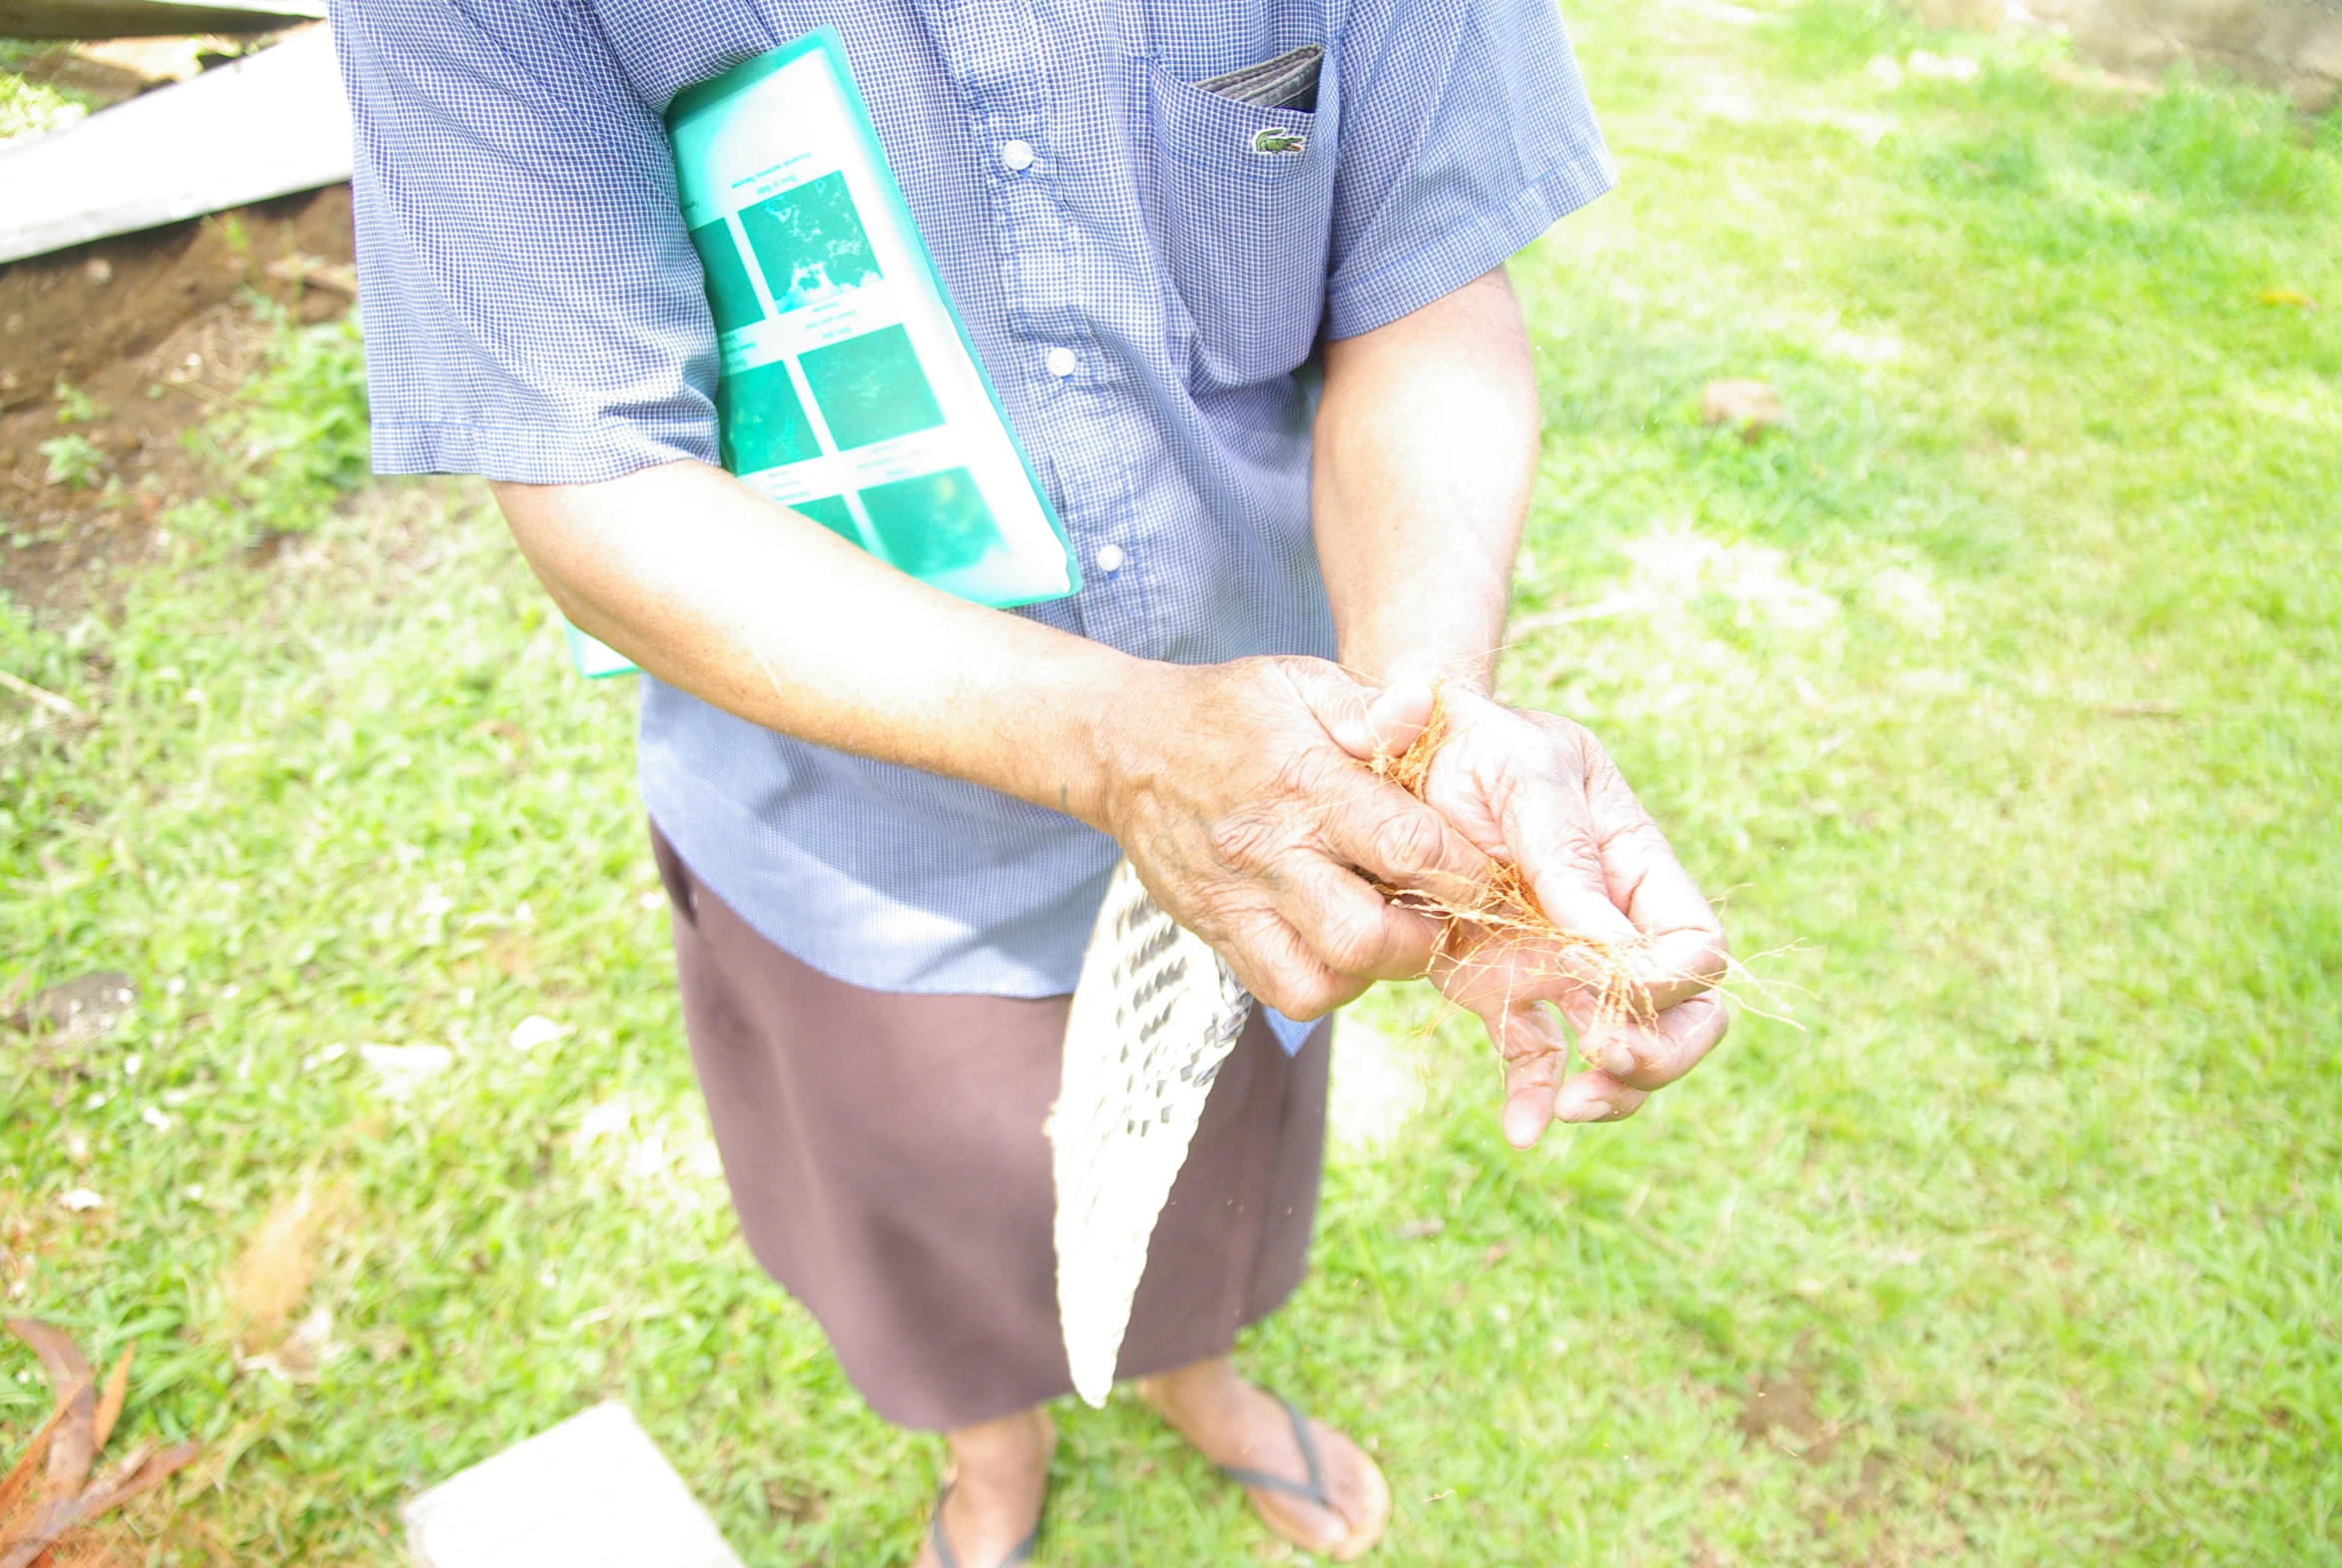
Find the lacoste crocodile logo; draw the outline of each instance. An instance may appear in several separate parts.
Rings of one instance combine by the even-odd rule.
[[[1305,152],[1308,137],[1302,131],[1280,128],[1266,128],[1255,133],[1251,144],[1254,151],[1265,155],[1292,156]]]

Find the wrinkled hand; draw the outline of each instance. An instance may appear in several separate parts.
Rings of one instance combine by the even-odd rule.
[[[1465,899],[1489,868],[1484,856],[1432,808],[1357,765],[1377,745],[1410,743],[1430,712],[1428,687],[1377,694],[1327,662],[1302,658],[1258,658],[1200,667],[1156,666],[1116,709],[1101,740],[1109,775],[1101,816],[1160,905],[1224,956],[1253,997],[1298,1020],[1312,1019],[1356,997],[1376,980],[1420,977],[1432,964],[1442,928],[1433,918],[1386,903],[1360,872],[1385,885]]]
[[[1516,863],[1540,908],[1562,930],[1619,945],[1632,970],[1636,1018],[1604,1015],[1594,967],[1583,950],[1488,926],[1460,926],[1436,955],[1431,975],[1444,994],[1479,1016],[1508,1065],[1504,1131],[1515,1148],[1530,1148],[1552,1121],[1593,1122],[1630,1117],[1652,1092],[1687,1074],[1725,1034],[1730,1015],[1711,989],[1729,962],[1721,923],[1597,739],[1581,725],[1550,714],[1509,709],[1453,685],[1445,693],[1452,730],[1433,761],[1424,796],[1452,826],[1493,859]],[[1568,1042],[1544,1003],[1556,1005],[1576,1033],[1588,1070],[1565,1082]],[[1395,685],[1382,701],[1392,712],[1407,709],[1418,699]]]

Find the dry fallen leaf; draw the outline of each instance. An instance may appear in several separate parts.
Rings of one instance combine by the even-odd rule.
[[[193,1442],[165,1448],[143,1443],[94,1483],[88,1479],[95,1457],[119,1417],[126,1394],[131,1354],[126,1350],[109,1377],[102,1397],[93,1393],[91,1368],[72,1339],[54,1326],[34,1319],[9,1319],[7,1327],[34,1348],[57,1393],[57,1407],[0,1483],[0,1568],[94,1568],[117,1561],[107,1541],[87,1528],[92,1521],[194,1461],[200,1449]],[[30,1478],[45,1459],[45,1473],[36,1496]]]
[[[1788,412],[1773,388],[1765,382],[1749,380],[1721,380],[1708,383],[1702,397],[1702,420],[1709,425],[1736,424],[1743,442],[1754,445],[1767,430],[1788,424]]]
[[[135,1345],[125,1347],[101,1390],[93,1418],[91,1440],[93,1452],[102,1450],[119,1420],[127,1395],[128,1376],[135,1354]]]
[[[2263,291],[2257,296],[2259,303],[2264,305],[2294,308],[2305,311],[2317,310],[2314,300],[2298,289],[2282,287],[2274,287]]]
[[[325,1204],[313,1191],[305,1190],[277,1201],[250,1238],[228,1284],[227,1301],[232,1316],[239,1320],[238,1349],[246,1355],[259,1355],[275,1347],[310,1287],[318,1265]]]
[[[66,1414],[50,1440],[43,1494],[45,1500],[79,1493],[97,1449],[93,1439],[96,1404],[93,1373],[69,1335],[38,1319],[11,1318],[6,1326],[36,1352]]]
[[[0,1540],[7,1540],[10,1527],[21,1504],[31,1495],[33,1480],[40,1470],[57,1430],[69,1414],[69,1401],[60,1400],[4,1477],[0,1477]]]

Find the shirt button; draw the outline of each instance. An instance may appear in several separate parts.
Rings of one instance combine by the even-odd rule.
[[[1015,139],[1002,144],[1000,153],[1003,164],[1012,172],[1024,172],[1036,162],[1036,153],[1030,144],[1020,139]]]
[[[1070,348],[1058,347],[1049,351],[1045,363],[1050,374],[1061,379],[1070,378],[1078,367],[1078,357]]]
[[[1110,575],[1118,571],[1126,562],[1126,553],[1119,545],[1109,542],[1099,546],[1095,553],[1095,562],[1100,570]]]

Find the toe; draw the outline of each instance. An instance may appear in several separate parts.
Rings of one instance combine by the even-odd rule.
[[[1274,1491],[1247,1488],[1247,1494],[1257,1515],[1275,1534],[1306,1551],[1330,1555],[1345,1546],[1350,1536],[1347,1521],[1339,1514],[1301,1498]]]
[[[1343,1536],[1328,1549],[1334,1561],[1347,1562],[1363,1555],[1380,1540],[1388,1521],[1392,1503],[1386,1480],[1372,1458],[1345,1435],[1313,1422],[1312,1426],[1327,1473],[1327,1488],[1343,1524]]]
[[[1330,1509],[1273,1489],[1248,1489],[1248,1494],[1264,1522],[1293,1544],[1346,1563],[1364,1554],[1380,1540],[1392,1506],[1386,1481],[1372,1459],[1348,1437],[1312,1419],[1310,1429],[1323,1469]]]

